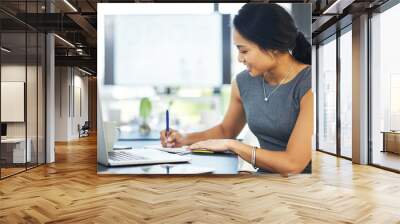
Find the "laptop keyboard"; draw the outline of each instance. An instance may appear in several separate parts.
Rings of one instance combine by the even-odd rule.
[[[108,152],[109,159],[116,161],[120,161],[137,160],[142,160],[147,158],[141,156],[135,155],[126,152],[122,152],[120,151],[118,152]]]

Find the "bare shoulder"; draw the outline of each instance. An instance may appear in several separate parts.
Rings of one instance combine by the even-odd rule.
[[[309,89],[304,95],[301,99],[300,104],[300,106],[301,108],[307,106],[313,105],[313,93],[312,89]]]

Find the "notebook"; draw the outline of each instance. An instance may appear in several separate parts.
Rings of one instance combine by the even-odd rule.
[[[160,145],[147,145],[149,146],[144,146],[144,148],[151,149],[155,149],[166,152],[178,154],[182,155],[185,154],[193,153],[206,154],[210,154],[225,153],[232,154],[232,152],[228,150],[219,152],[215,152],[210,150],[204,149],[193,149],[191,150],[186,147],[188,146],[173,148],[163,147]]]
[[[160,145],[147,145],[149,146],[144,146],[144,148],[151,149],[155,149],[166,152],[178,154],[187,154],[191,153],[191,150],[186,147],[175,148],[171,148],[163,147]]]

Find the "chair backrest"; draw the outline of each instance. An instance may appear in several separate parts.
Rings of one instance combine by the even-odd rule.
[[[83,124],[82,128],[87,129],[89,129],[90,126],[89,123],[90,125],[89,121],[85,121],[84,126]]]

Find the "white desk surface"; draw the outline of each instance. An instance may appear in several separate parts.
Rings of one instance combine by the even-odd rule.
[[[4,138],[6,139],[1,139],[1,143],[17,143],[24,142],[25,140],[25,138]],[[27,140],[29,141],[29,137]]]

